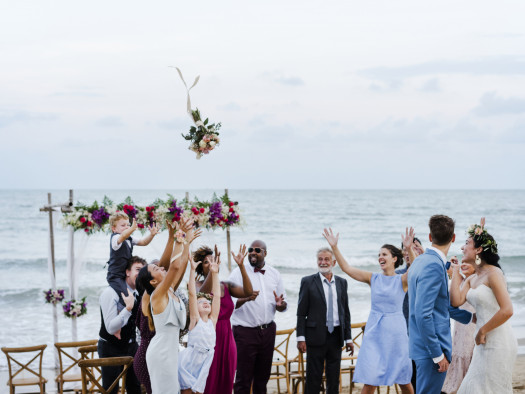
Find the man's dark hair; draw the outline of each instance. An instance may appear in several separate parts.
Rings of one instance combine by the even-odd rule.
[[[452,241],[454,235],[455,221],[449,217],[444,215],[433,215],[429,221],[429,225],[430,233],[432,237],[432,243],[433,243],[439,246],[443,246],[446,245]]]
[[[131,270],[132,266],[136,263],[139,263],[143,265],[143,266],[147,265],[147,264],[146,260],[140,257],[136,256],[132,256],[128,262],[126,269],[127,270]]]

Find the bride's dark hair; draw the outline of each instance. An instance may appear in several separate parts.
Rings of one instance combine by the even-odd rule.
[[[502,269],[499,263],[500,258],[499,253],[493,252],[492,248],[484,248],[479,255],[480,259],[487,264],[498,267],[498,268]],[[484,231],[484,234],[476,235],[472,236],[473,241],[476,248],[481,247],[489,241],[493,244],[496,244],[494,238],[488,233]]]

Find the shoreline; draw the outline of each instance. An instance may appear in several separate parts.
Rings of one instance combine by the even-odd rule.
[[[525,394],[525,354],[518,354],[514,367],[512,383],[513,389],[513,393]],[[46,385],[46,393],[56,393],[57,391],[55,380],[55,369],[43,368],[44,377],[49,381]],[[9,389],[6,383],[8,379],[8,370],[0,370],[0,394],[8,393]],[[276,381],[270,381],[267,386],[268,394],[277,394],[277,385]],[[343,388],[342,392],[348,391],[349,387],[349,375],[345,374],[343,377]],[[359,393],[362,387],[361,383],[354,386],[354,393]],[[525,343],[525,338],[520,338],[520,346]],[[37,386],[27,386],[27,389],[37,388]],[[285,382],[281,381],[281,386]],[[77,387],[81,387],[80,383]]]

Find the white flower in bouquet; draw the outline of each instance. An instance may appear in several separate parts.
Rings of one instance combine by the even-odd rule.
[[[214,141],[210,141],[209,144],[212,148],[213,147],[216,145],[216,142]]]
[[[199,143],[199,145],[201,148],[205,148],[206,146],[206,142],[203,140],[202,139]]]

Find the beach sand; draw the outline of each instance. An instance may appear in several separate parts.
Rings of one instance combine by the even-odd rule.
[[[513,373],[513,385],[514,393],[518,393],[525,394],[525,355],[519,355],[516,362]],[[46,393],[56,393],[56,385],[54,381],[55,374],[53,369],[44,369],[44,376],[48,379],[48,383],[46,386]],[[9,391],[6,383],[8,379],[8,372],[5,370],[0,371],[0,394],[8,393]],[[268,394],[277,394],[277,386],[275,381],[271,381],[268,385]],[[17,393],[35,392],[36,386],[27,386],[29,387],[17,389]],[[348,375],[344,375],[343,382],[344,387],[342,392],[348,392],[349,384],[349,380]],[[363,385],[357,384],[354,388],[354,393],[359,393]],[[520,345],[525,344],[525,339],[520,339]],[[386,393],[386,387],[383,387],[380,392]],[[286,390],[282,390],[283,385],[280,386],[283,393]],[[280,382],[284,385],[284,379]],[[395,392],[393,389],[389,392]]]

